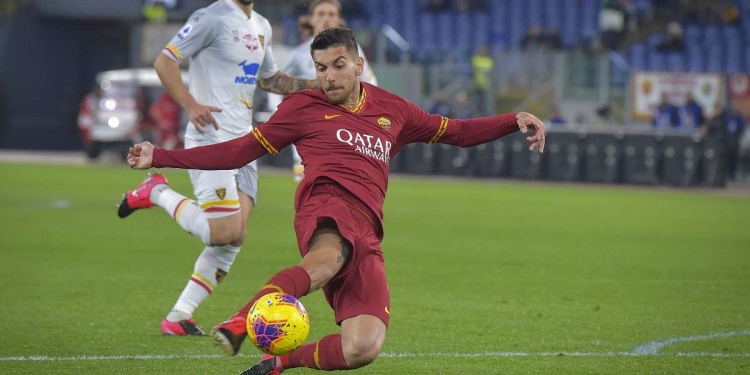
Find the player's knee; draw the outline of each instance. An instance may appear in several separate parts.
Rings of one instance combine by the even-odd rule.
[[[365,366],[375,361],[380,353],[385,338],[377,335],[365,335],[363,336],[354,337],[350,340],[343,341],[343,351],[344,357],[348,365],[352,368],[357,368]]]
[[[211,240],[211,246],[223,246],[227,245],[240,246],[244,240],[246,231],[240,226],[227,225],[212,227]]]

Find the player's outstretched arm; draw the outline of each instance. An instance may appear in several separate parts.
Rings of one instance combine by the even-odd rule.
[[[258,87],[265,91],[266,91],[278,94],[286,95],[296,91],[307,89],[316,89],[320,87],[318,80],[308,80],[291,77],[279,70],[277,73],[270,77],[258,80]]]
[[[174,150],[167,150],[155,147],[147,141],[131,147],[128,156],[128,164],[135,169],[163,168],[167,167],[185,169],[212,170],[229,170],[239,168],[259,158],[271,150],[275,150],[262,135],[257,127],[252,132],[244,136],[230,141],[188,149]]]
[[[406,113],[407,123],[399,141],[402,145],[414,142],[424,142],[430,144],[441,143],[464,147],[470,147],[490,142],[520,130],[524,133],[532,133],[527,139],[531,143],[530,150],[537,150],[543,153],[545,141],[545,127],[541,120],[529,113],[523,112],[502,114],[497,116],[469,119],[450,119],[437,115],[431,115],[422,110],[415,105],[407,102]]]

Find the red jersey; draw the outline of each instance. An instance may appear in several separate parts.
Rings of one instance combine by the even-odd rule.
[[[245,136],[226,142],[183,150],[154,149],[152,166],[210,170],[235,169],[243,166],[267,153],[274,155],[282,148],[294,142],[303,161],[306,176],[298,187],[294,205],[298,210],[309,197],[314,187],[338,189],[353,204],[373,219],[378,235],[382,239],[383,206],[387,188],[390,159],[406,144],[420,142],[432,144],[439,143],[468,147],[488,142],[519,130],[515,113],[477,119],[457,120],[429,114],[412,103],[385,90],[366,83],[361,83],[360,100],[354,109],[329,103],[322,90],[306,90],[291,94],[280,104],[277,111],[264,123]]]

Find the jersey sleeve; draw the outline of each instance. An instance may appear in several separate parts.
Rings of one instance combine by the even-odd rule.
[[[152,166],[158,168],[170,167],[174,168],[208,170],[226,170],[240,168],[268,153],[275,156],[282,148],[287,146],[301,137],[300,106],[304,105],[301,98],[293,95],[290,100],[285,100],[267,122],[256,127],[248,135],[225,142],[186,149],[175,150],[155,149],[153,155]]]
[[[399,137],[398,143],[401,147],[406,144],[418,142],[431,144],[440,143],[463,147],[470,147],[489,142],[519,130],[516,118],[516,113],[509,113],[496,116],[470,119],[450,119],[437,114],[429,114],[412,103],[404,100],[403,112],[404,128]]]
[[[214,26],[216,19],[210,15],[207,11],[202,9],[197,11],[191,15],[187,23],[183,25],[179,31],[171,40],[163,50],[162,53],[178,63],[190,58],[209,45],[215,38],[215,33]]]
[[[268,78],[274,76],[279,70],[278,66],[273,53],[272,44],[272,29],[269,23],[266,20],[266,35],[264,36],[265,52],[264,59],[261,65],[258,77],[262,79]]]
[[[378,86],[378,82],[376,77],[361,47],[362,46],[358,46],[359,51],[359,55],[363,58],[364,62],[363,71],[362,75],[360,76],[360,80],[366,82],[375,86]]]

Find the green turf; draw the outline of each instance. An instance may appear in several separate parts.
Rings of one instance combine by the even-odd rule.
[[[383,244],[392,296],[392,320],[384,351],[389,354],[359,372],[366,374],[541,374],[738,374],[750,372],[750,336],[745,335],[677,343],[663,347],[659,356],[624,356],[642,344],[673,338],[750,330],[750,198],[723,194],[685,191],[436,181],[393,178],[386,206],[386,238]],[[185,233],[160,209],[137,213],[123,221],[115,216],[115,205],[124,191],[138,183],[144,174],[119,167],[76,167],[0,164],[0,229],[0,272],[4,280],[0,289],[0,374],[42,373],[203,374],[235,374],[255,361],[257,351],[247,345],[239,358],[221,358],[210,340],[199,338],[166,338],[159,335],[159,322],[177,298],[203,245]],[[226,281],[195,315],[205,329],[234,313],[273,273],[299,261],[292,226],[294,184],[290,176],[262,175],[259,205],[250,220],[248,240]],[[312,339],[337,329],[321,293],[302,299],[312,316]],[[173,355],[178,358],[79,360],[69,358],[83,356]],[[166,171],[178,191],[191,192],[185,172]],[[10,361],[8,357],[66,357],[64,361]],[[527,356],[499,357],[492,353],[518,352]],[[483,356],[454,358],[454,353]],[[700,357],[682,357],[683,353],[699,353]]]

